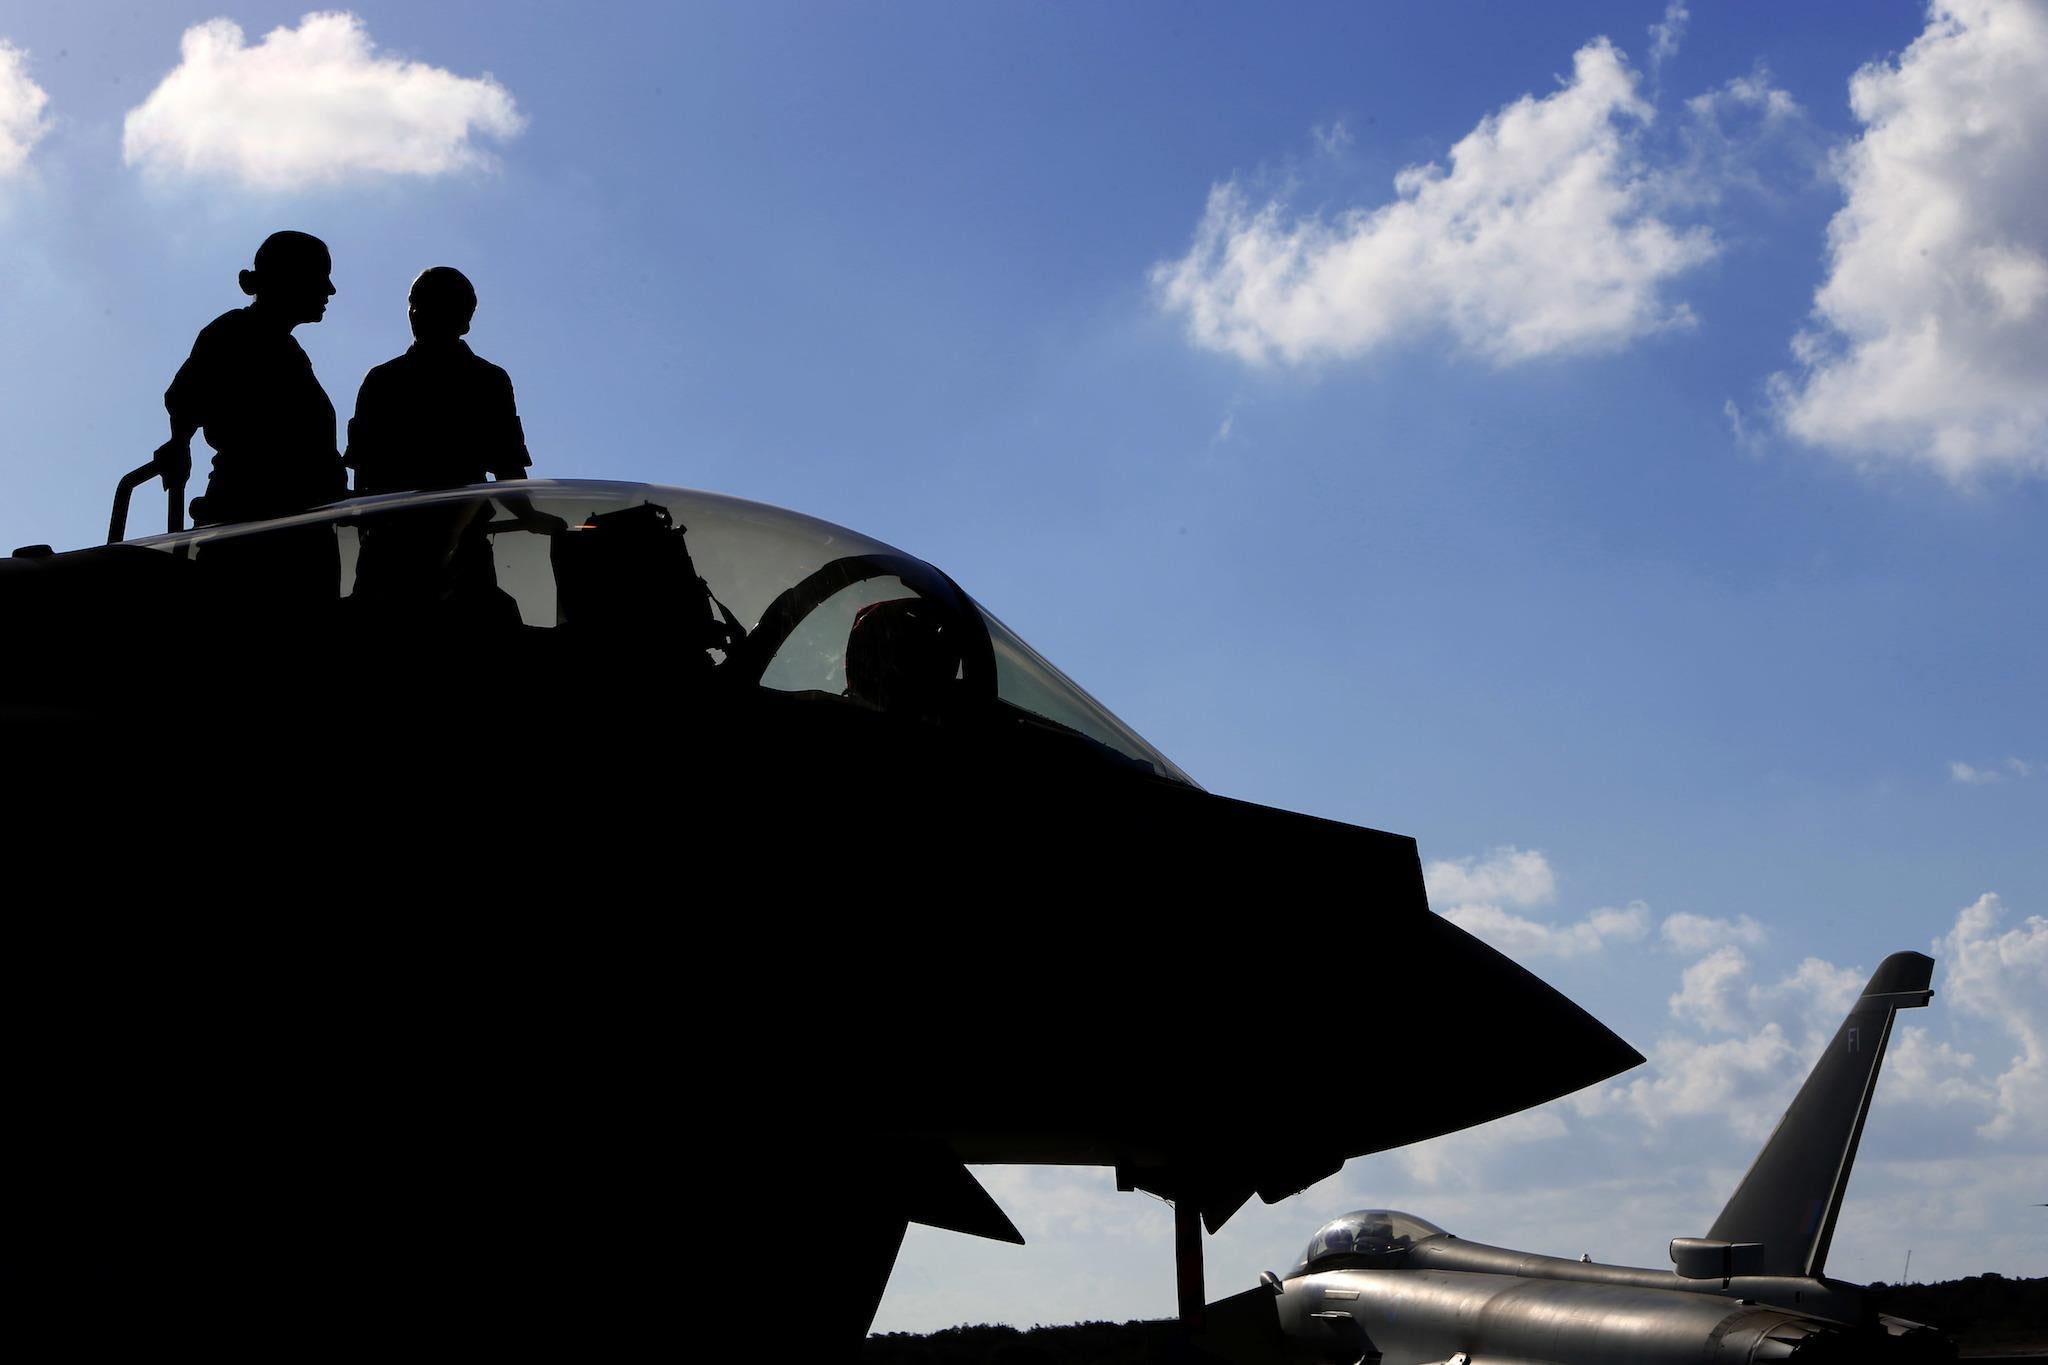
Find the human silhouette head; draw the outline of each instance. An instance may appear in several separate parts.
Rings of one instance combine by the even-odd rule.
[[[456,339],[468,332],[478,301],[473,285],[459,270],[445,266],[436,266],[423,271],[412,284],[408,298],[408,319],[416,339],[423,341]]]
[[[322,320],[328,299],[337,292],[331,280],[332,261],[325,243],[308,233],[287,230],[273,233],[258,247],[252,269],[240,271],[239,282],[244,293],[254,297],[259,307],[284,319],[289,326]]]

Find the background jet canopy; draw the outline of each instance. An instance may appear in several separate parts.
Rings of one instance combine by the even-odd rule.
[[[1404,1264],[1410,1247],[1426,1238],[1445,1235],[1445,1230],[1415,1216],[1394,1210],[1372,1209],[1349,1212],[1323,1225],[1312,1237],[1302,1257],[1288,1276],[1349,1268],[1395,1268]]]
[[[1191,786],[1186,774],[929,564],[840,526],[760,503],[661,486],[593,481],[530,480],[361,499],[270,522],[213,526],[136,541],[226,573],[243,559],[267,574],[258,542],[333,531],[339,571],[329,599],[325,567],[309,580],[308,594],[364,612],[401,599],[465,629],[580,634],[630,630],[651,644],[682,642],[683,662],[732,674],[774,691],[842,696],[858,704],[917,711],[920,698],[955,692],[995,701],[1003,715],[1079,736],[1114,759]],[[735,651],[716,643],[721,604],[749,636]],[[274,584],[264,610],[277,608]]]

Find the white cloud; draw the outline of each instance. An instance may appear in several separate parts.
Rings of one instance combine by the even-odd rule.
[[[1974,1077],[1975,1055],[1960,1051],[1947,1041],[1934,1042],[1925,1028],[1908,1026],[1898,1028],[1886,1056],[1880,1097],[1893,1101],[1942,1107],[1959,1104],[1988,1109],[1996,1102],[1995,1090]]]
[[[2007,757],[2002,764],[1980,768],[1962,761],[1950,761],[1949,769],[1951,779],[1954,783],[1969,785],[1987,785],[2004,781],[2008,776],[2021,780],[2031,777],[2035,770],[2035,764],[2017,757]]]
[[[1667,916],[1660,925],[1660,936],[1667,946],[1685,955],[1700,955],[1729,944],[1760,945],[1768,937],[1763,926],[1745,913],[1733,920],[1708,917],[1682,912]]]
[[[1749,968],[1748,960],[1738,947],[1724,946],[1688,966],[1682,974],[1680,990],[1668,998],[1668,1007],[1674,1017],[1703,1029],[1724,1032],[1741,1032],[1745,1021],[1734,998],[1736,986],[1746,978]]]
[[[1609,41],[1598,38],[1576,53],[1572,78],[1545,98],[1525,96],[1484,119],[1451,149],[1449,171],[1436,164],[1407,167],[1395,177],[1395,201],[1372,209],[1289,220],[1279,201],[1253,210],[1235,183],[1215,187],[1188,254],[1153,268],[1162,306],[1184,317],[1192,342],[1255,364],[1351,358],[1415,334],[1443,330],[1469,351],[1504,364],[1555,354],[1617,348],[1647,333],[1692,323],[1689,311],[1660,297],[1665,282],[1712,257],[1717,247],[1704,228],[1679,229],[1656,216],[1657,186],[1641,165],[1635,144],[1654,112],[1636,93],[1636,75]]]
[[[1752,1018],[1777,1020],[1789,1030],[1797,1026],[1817,1051],[1849,1012],[1869,979],[1869,971],[1837,965],[1809,956],[1790,974],[1769,985],[1758,984],[1748,987],[1744,1000]]]
[[[1774,83],[1767,68],[1760,68],[1747,76],[1732,78],[1722,86],[1693,97],[1687,101],[1687,108],[1693,115],[1717,125],[1732,111],[1746,111],[1756,114],[1767,122],[1779,122],[1803,117],[1804,111],[1795,98]]]
[[[1818,1046],[1845,1014],[1859,994],[1867,976],[1853,968],[1838,967],[1817,958],[1805,958],[1792,973],[1769,985],[1750,980],[1750,960],[1731,942],[1688,966],[1682,975],[1680,990],[1667,1000],[1672,1015],[1696,1028],[1725,1033],[1745,1033],[1769,1025],[1793,1036],[1805,1036]]]
[[[1482,857],[1433,861],[1423,868],[1427,893],[1432,902],[1493,903],[1525,907],[1546,904],[1555,898],[1555,878],[1543,852],[1502,845]]]
[[[1829,275],[1816,295],[1813,326],[1793,341],[1798,372],[1773,376],[1772,387],[1780,418],[1790,434],[1852,458],[1926,465],[1959,483],[1991,470],[2048,472],[2048,394],[2037,359],[2048,346],[2048,140],[2048,0],[1934,0],[1926,29],[1896,62],[1868,65],[1850,81],[1851,104],[1865,131],[1836,161],[1848,199],[1829,227]]]
[[[1946,963],[1945,988],[1954,1007],[1987,1020],[2008,1033],[2019,1047],[2006,1070],[1995,1079],[1996,1111],[1979,1132],[1990,1138],[2048,1134],[2048,918],[2030,916],[2020,927],[2001,933],[1997,932],[2005,910],[1997,894],[1986,894],[1960,912],[1954,929],[1934,945]]]
[[[1775,1021],[1745,1035],[1706,1043],[1688,1036],[1664,1036],[1649,1048],[1649,1072],[1580,1093],[1570,1102],[1583,1116],[1628,1116],[1656,1130],[1677,1118],[1706,1117],[1725,1124],[1742,1137],[1761,1140],[1783,1113],[1813,1057],[1790,1040]]]
[[[1638,941],[1647,934],[1649,917],[1647,908],[1639,903],[1623,909],[1603,908],[1569,924],[1546,923],[1517,915],[1494,905],[1457,905],[1443,912],[1444,917],[1507,955],[1519,959],[1538,957],[1572,957],[1598,952],[1611,941]]]
[[[1791,1089],[1861,992],[1866,972],[1810,957],[1775,982],[1755,981],[1747,955],[1730,940],[1687,966],[1667,1005],[1688,1032],[1660,1038],[1651,1050],[1650,1074],[1596,1088],[1574,1101],[1582,1113],[1628,1112],[1653,1125],[1729,1104],[1728,1121],[1745,1131],[1767,1130],[1790,1097]],[[2003,1028],[2017,1046],[2003,1073],[1987,1082],[1978,1068],[1978,1056],[1915,1025],[1900,1025],[1887,1058],[1883,1093],[1894,1103],[1975,1109],[1986,1117],[1978,1132],[1995,1140],[2048,1132],[2048,918],[2030,917],[2021,927],[1999,933],[2004,910],[1996,895],[1986,895],[1959,913],[1954,929],[1933,945],[1945,975],[1936,984],[1949,1006]],[[1673,915],[1662,928],[1666,941],[1701,946],[1762,929],[1751,921],[1717,921]],[[1698,1042],[1700,1032],[1731,1035],[1720,1042]]]
[[[1355,139],[1342,120],[1337,120],[1328,125],[1318,125],[1310,131],[1319,152],[1326,157],[1339,157],[1354,144]]]
[[[1654,72],[1678,53],[1690,16],[1683,0],[1670,0],[1662,20],[1647,29],[1651,40],[1649,63]]]
[[[1797,100],[1777,85],[1767,67],[1760,65],[1751,72],[1687,99],[1678,129],[1680,151],[1662,164],[1653,178],[1658,204],[1701,210],[1718,204],[1732,191],[1739,190],[1768,202],[1781,199],[1787,187],[1814,185],[1827,167],[1827,144]]]
[[[0,38],[0,177],[17,175],[25,168],[31,150],[48,131],[50,125],[45,113],[48,95],[27,73],[28,53]]]
[[[348,12],[308,14],[297,28],[279,27],[249,46],[239,25],[218,18],[185,30],[180,63],[124,121],[124,161],[162,175],[231,179],[273,191],[380,175],[430,176],[489,165],[488,155],[472,140],[479,135],[509,139],[524,126],[510,94],[491,77],[469,78],[417,62],[379,56],[361,19]]]
[[[1433,861],[1423,868],[1427,895],[1444,917],[1503,952],[1517,958],[1578,956],[1600,951],[1609,941],[1637,941],[1646,936],[1649,926],[1649,910],[1639,902],[1623,908],[1598,908],[1576,922],[1562,924],[1539,921],[1516,913],[1506,907],[1525,909],[1549,904],[1556,898],[1555,876],[1543,852],[1502,845],[1481,857]]]
[[[1763,450],[1763,441],[1760,435],[1750,430],[1741,410],[1732,398],[1724,399],[1723,415],[1728,420],[1733,438],[1737,447],[1747,455],[1757,455]]]

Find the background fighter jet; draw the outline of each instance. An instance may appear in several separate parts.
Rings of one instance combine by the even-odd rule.
[[[122,914],[36,959],[53,993],[26,1105],[39,1152],[29,1218],[9,1220],[14,1253],[61,1286],[95,1285],[92,1312],[202,1317],[232,1284],[236,1323],[340,1324],[371,1339],[418,1312],[461,1337],[596,1344],[687,1334],[688,1305],[730,1275],[779,1267],[810,1350],[851,1351],[871,1320],[908,1221],[1021,1241],[966,1168],[969,1162],[1093,1163],[1176,1203],[1183,1303],[1200,1308],[1200,1239],[1254,1195],[1278,1200],[1362,1155],[1482,1121],[1593,1083],[1641,1058],[1534,976],[1429,912],[1413,840],[1209,795],[930,565],[843,528],[739,500],[639,485],[537,481],[359,500],[295,517],[0,562],[0,630],[17,648],[0,699],[18,757],[21,905],[75,906],[87,885]],[[1287,1127],[1271,1119],[1322,1086],[1319,1051],[1372,1070],[1371,1098]],[[1377,978],[1426,1026],[1389,1036],[1387,998],[1323,1008],[1322,972]],[[318,582],[265,569],[318,551],[337,566]]]
[[[1261,1328],[1284,1333],[1283,1357],[1300,1361],[1544,1365],[1643,1365],[1778,1361],[1920,1361],[1953,1359],[1953,1347],[1935,1330],[1877,1314],[1860,1287],[1824,1277],[1825,1260],[1896,1011],[1928,1003],[1933,960],[1904,951],[1882,962],[1734,1195],[1704,1238],[1679,1237],[1670,1244],[1676,1272],[1575,1261],[1466,1242],[1414,1216],[1385,1209],[1353,1212],[1321,1227],[1285,1281],[1268,1274],[1260,1288],[1211,1307],[1212,1318],[1239,1350],[1258,1354]]]

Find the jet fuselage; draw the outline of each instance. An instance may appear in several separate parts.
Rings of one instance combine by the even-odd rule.
[[[1405,1268],[1331,1270],[1287,1279],[1275,1303],[1283,1331],[1307,1359],[1354,1361],[1376,1349],[1384,1365],[1422,1365],[1445,1360],[1444,1342],[1459,1342],[1472,1364],[1566,1362],[1572,1365],[1705,1365],[1722,1362],[1942,1359],[1917,1349],[1908,1324],[1887,1324],[1869,1311],[1856,1287],[1817,1279],[1739,1277],[1726,1281],[1690,1281],[1665,1271],[1571,1261],[1471,1243],[1444,1235],[1414,1245]]]

